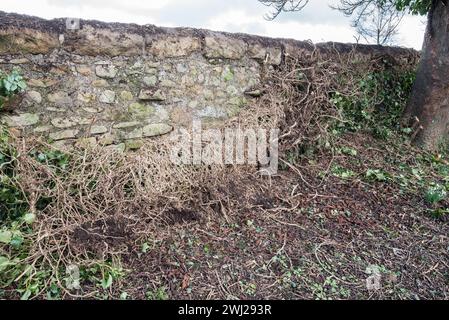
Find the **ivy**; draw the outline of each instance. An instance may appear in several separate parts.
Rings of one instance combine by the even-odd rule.
[[[395,0],[396,8],[401,11],[409,10],[410,13],[417,15],[426,15],[430,10],[432,2],[432,0]]]
[[[337,123],[333,129],[338,132],[366,130],[370,130],[377,138],[386,138],[390,135],[392,130],[400,130],[399,124],[401,116],[405,107],[415,79],[415,71],[399,72],[392,69],[387,69],[382,71],[377,71],[364,75],[358,82],[358,88],[355,94],[349,95],[338,92],[331,93],[331,101],[339,110],[345,121]]]

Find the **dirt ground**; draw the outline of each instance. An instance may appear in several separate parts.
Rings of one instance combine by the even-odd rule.
[[[220,189],[204,190],[205,198],[200,201],[203,205],[185,209],[168,209],[143,245],[127,226],[126,221],[110,220],[102,225],[83,226],[91,233],[79,229],[74,235],[77,244],[98,252],[115,250],[122,253],[122,267],[127,271],[124,277],[113,284],[108,295],[115,298],[152,299],[449,299],[449,249],[447,216],[433,217],[421,191],[410,192],[394,180],[368,181],[362,177],[367,168],[381,168],[394,176],[414,166],[416,159],[412,156],[395,154],[395,149],[361,133],[345,136],[343,142],[358,152],[356,156],[325,154],[318,157],[304,157],[293,167],[289,167],[270,179],[253,175],[234,177],[230,176],[226,194],[220,194]],[[373,267],[380,271],[380,288],[368,290],[366,282]],[[330,168],[338,164],[356,173],[350,179],[332,175]]]

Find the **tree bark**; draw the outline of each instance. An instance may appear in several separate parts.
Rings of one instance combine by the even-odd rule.
[[[405,112],[405,120],[408,122],[413,121],[415,129],[419,130],[415,138],[416,143],[426,149],[431,150],[435,150],[442,143],[447,142],[449,130],[449,8],[448,0],[433,0],[430,12],[429,11],[428,21],[422,53],[421,60],[417,71],[417,75],[410,99]]]

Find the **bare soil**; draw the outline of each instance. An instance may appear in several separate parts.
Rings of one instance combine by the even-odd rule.
[[[177,299],[447,299],[449,295],[449,250],[447,217],[436,218],[428,213],[429,208],[420,192],[406,192],[397,184],[390,181],[369,183],[360,178],[342,179],[331,174],[323,175],[332,163],[343,165],[357,173],[362,173],[368,168],[379,167],[393,172],[398,169],[394,161],[395,154],[388,144],[382,144],[365,133],[345,136],[347,143],[359,152],[356,157],[325,155],[313,159],[304,157],[296,167],[302,175],[290,169],[279,172],[278,176],[269,179],[251,175],[229,178],[229,185],[223,185],[214,190],[205,190],[207,201],[182,209],[169,209],[164,220],[158,221],[145,243],[149,249],[142,250],[142,242],[135,242],[131,230],[127,230],[125,221],[113,221],[86,226],[74,233],[75,244],[91,248],[116,247],[119,238],[128,250],[123,256],[122,263],[128,274],[113,287],[112,296],[117,298],[125,291],[130,298],[143,299],[156,292],[163,292],[162,298]],[[366,285],[370,265],[381,269],[381,289],[369,291]]]

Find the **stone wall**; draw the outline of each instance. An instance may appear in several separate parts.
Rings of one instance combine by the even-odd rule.
[[[237,115],[250,99],[257,99],[265,70],[279,68],[287,55],[295,55],[305,59],[314,49],[332,55],[352,50],[353,45],[325,44],[314,46],[310,43],[291,40],[271,39],[249,35],[220,33],[204,30],[177,28],[161,28],[150,25],[142,26],[131,24],[104,23],[95,21],[81,21],[80,29],[74,31],[67,28],[66,19],[44,20],[39,18],[0,12],[0,69],[4,71],[19,67],[27,80],[28,88],[22,101],[13,112],[2,112],[1,121],[23,134],[43,135],[54,143],[98,142],[105,145],[118,145],[123,148],[124,143],[165,134],[177,126],[188,125],[194,117],[212,123]],[[418,55],[414,50],[368,46],[357,46],[356,50],[365,56],[386,53],[401,59],[416,60]]]

